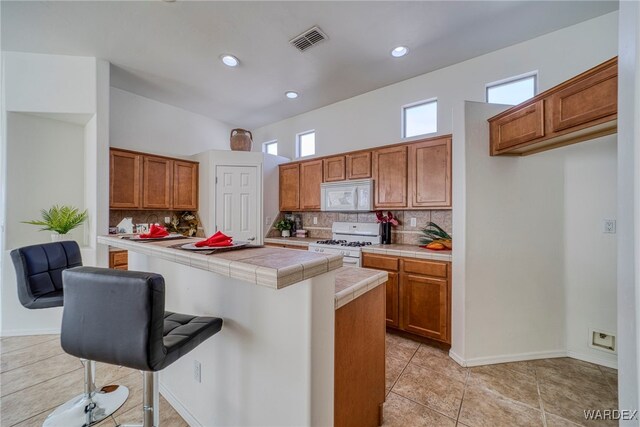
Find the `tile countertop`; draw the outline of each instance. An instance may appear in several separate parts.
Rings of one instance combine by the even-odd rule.
[[[368,253],[403,257],[444,261],[451,261],[452,259],[451,251],[434,251],[426,249],[416,245],[389,244],[387,245],[373,245],[361,248],[363,253]]]
[[[335,298],[335,308],[337,309],[343,306],[367,292],[385,283],[388,279],[388,273],[384,271],[354,267],[342,267],[336,270],[335,287],[336,291]]]
[[[309,244],[317,242],[319,240],[324,240],[317,238],[312,238],[306,237],[308,238],[290,237],[286,238],[282,237],[273,237],[269,238],[264,238],[264,243],[283,244],[295,246],[303,246],[308,247]]]
[[[197,268],[214,272],[221,275],[240,279],[276,289],[280,289],[304,280],[342,267],[342,256],[336,255],[324,255],[303,251],[295,251],[274,247],[266,247],[243,249],[208,255],[168,247],[181,243],[190,243],[203,240],[199,238],[187,238],[174,240],[147,242],[142,243],[111,236],[98,236],[99,243],[167,260]]]

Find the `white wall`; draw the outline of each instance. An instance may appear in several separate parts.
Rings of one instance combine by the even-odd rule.
[[[640,187],[640,13],[640,3],[630,1],[620,1],[618,115],[618,260],[617,270],[618,276],[618,337],[619,341],[618,354],[619,373],[618,378],[619,408],[632,410],[640,408],[639,386],[640,382],[638,367],[640,360],[640,348],[637,334],[640,317],[640,266],[637,257],[640,252],[640,198],[638,194]],[[638,426],[638,419],[621,421],[620,426]]]
[[[484,101],[485,84],[538,69],[539,91],[545,90],[616,55],[617,51],[617,13],[614,12],[516,45],[401,82],[257,129],[253,132],[256,152],[261,149],[260,144],[277,138],[279,155],[294,158],[294,134],[311,129],[316,129],[317,156],[400,142],[401,128],[401,106],[417,101],[438,97],[438,134],[447,134],[452,132],[451,114],[453,106],[465,100]]]
[[[609,366],[617,366],[617,358],[615,354],[593,348],[588,345],[590,341],[589,329],[615,333],[617,329],[616,288],[617,234],[603,234],[603,219],[616,219],[617,151],[617,139],[614,135],[574,145],[558,150],[557,155],[564,157],[564,237],[566,324],[567,351],[573,357]],[[549,244],[558,238],[549,236]]]
[[[7,221],[6,240],[7,247],[12,248],[50,241],[50,232],[40,232],[40,227],[20,223],[27,220],[41,219],[40,210],[50,208],[53,204],[74,206],[83,209],[84,205],[84,126],[21,113],[7,113],[7,156],[10,160],[7,166]],[[80,242],[84,242],[82,226],[72,232],[73,237]]]
[[[565,352],[564,270],[562,237],[563,233],[563,158],[553,151],[524,158],[489,157],[488,124],[485,120],[505,108],[499,106],[467,102],[464,111],[466,127],[463,141],[454,134],[454,145],[464,144],[464,195],[461,191],[459,176],[454,183],[454,199],[464,198],[464,212],[457,206],[454,210],[453,235],[458,236],[460,224],[464,222],[464,245],[456,240],[453,264],[464,260],[464,275],[453,273],[453,288],[464,286],[464,301],[453,298],[454,312],[464,311],[464,337],[455,337],[451,350],[452,356],[470,365],[559,355]]]
[[[228,150],[231,126],[225,123],[166,104],[119,89],[111,87],[110,112],[110,145],[115,147],[172,156],[190,156],[208,150]]]
[[[1,182],[0,221],[3,226],[1,244],[2,261],[0,269],[1,282],[1,335],[18,335],[59,331],[61,310],[26,310],[18,304],[14,270],[8,252],[21,244],[49,241],[48,234],[28,235],[13,238],[13,232],[24,226],[19,224],[26,210],[32,210],[37,205],[45,208],[54,203],[67,203],[70,197],[78,207],[89,211],[89,219],[81,234],[76,236],[82,248],[83,262],[87,265],[107,265],[107,248],[97,245],[96,236],[107,232],[108,216],[109,63],[95,58],[10,52],[2,52],[2,104],[3,130],[0,150],[3,154],[3,173]],[[28,188],[24,188],[24,178],[12,179],[17,167],[28,171],[32,163],[37,163],[38,170],[32,172],[34,178],[40,177],[40,183],[28,181]],[[66,124],[52,124],[50,119],[61,120],[77,124],[79,129],[71,132]],[[58,189],[61,180],[74,180],[71,191]],[[7,125],[16,126],[17,134],[7,134]],[[55,154],[51,151],[64,145],[64,151]],[[15,113],[28,113],[36,116],[30,117]],[[73,150],[69,150],[68,144],[74,145]],[[23,151],[29,146],[31,153]],[[46,193],[40,188],[50,188]],[[60,139],[69,137],[64,143]]]

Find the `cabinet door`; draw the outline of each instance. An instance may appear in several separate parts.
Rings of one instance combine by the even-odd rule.
[[[444,138],[409,145],[409,187],[410,207],[451,208],[451,138]]]
[[[549,99],[552,115],[552,130],[555,132],[582,125],[591,126],[590,122],[613,115],[617,115],[617,95],[618,91],[617,76],[617,62],[586,78],[578,81],[564,89],[552,95]]]
[[[292,211],[299,210],[300,206],[300,165],[296,163],[297,164],[284,165],[279,167],[279,201],[280,211]]]
[[[399,316],[399,286],[398,282],[399,274],[392,272],[388,272],[388,280],[386,284],[386,322],[387,326],[398,328],[400,327]]]
[[[376,208],[401,208],[407,206],[407,146],[400,146],[376,150],[373,151],[372,158],[375,193],[375,197],[374,204]]]
[[[490,147],[491,155],[518,145],[533,141],[545,135],[544,126],[544,101],[540,100],[530,105],[498,119],[490,121]]]
[[[323,172],[323,161],[321,160],[300,163],[300,210],[320,210],[321,204],[321,191],[320,186],[322,182]]]
[[[137,209],[141,208],[140,197],[141,165],[141,156],[137,154],[116,150],[110,150],[110,208],[115,209]]]
[[[340,181],[345,180],[345,156],[338,156],[329,158],[323,160],[324,166],[324,181],[329,182]]]
[[[425,276],[403,273],[400,282],[400,293],[401,329],[412,333],[444,342],[448,342],[448,334],[447,327],[449,314],[448,301],[448,280]]]
[[[143,187],[142,191],[143,197],[143,208],[164,209],[171,209],[172,205],[172,190],[173,160],[164,158],[148,156],[144,156],[143,161]]]
[[[198,210],[198,164],[194,163],[174,160],[173,183],[173,209],[188,210]]]
[[[350,154],[345,156],[346,166],[346,179],[362,179],[371,178],[371,152],[363,152],[365,153]]]

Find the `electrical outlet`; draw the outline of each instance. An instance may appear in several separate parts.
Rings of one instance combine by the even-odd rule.
[[[267,216],[266,218],[265,216],[265,225],[267,225],[267,226],[271,225],[271,217]]]
[[[616,232],[616,220],[610,219],[605,219],[603,222],[603,233],[615,234]]]
[[[194,380],[199,383],[201,383],[201,364],[199,361],[195,360],[194,359],[194,363],[193,370]]]
[[[318,218],[317,217],[313,217],[313,224],[316,225],[317,225],[318,221]]]
[[[417,221],[415,217],[411,217],[413,218],[410,218],[410,226],[412,227],[416,227],[417,225]]]
[[[171,218],[169,217],[165,217],[164,220],[165,224],[169,224],[171,222]]]

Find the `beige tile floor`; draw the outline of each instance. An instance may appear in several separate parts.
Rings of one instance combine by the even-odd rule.
[[[546,359],[467,368],[462,368],[443,351],[391,334],[387,334],[386,383],[387,397],[384,409],[384,426],[424,426],[495,427],[532,426],[561,427],[618,425],[615,421],[585,421],[584,409],[615,409],[617,405],[617,371],[612,369],[568,358]]]
[[[385,419],[384,426],[411,427],[415,426],[488,427],[537,426],[556,427],[585,425],[604,426],[617,424],[600,421],[585,423],[583,409],[614,409],[617,405],[617,370],[567,358],[551,359],[476,367],[467,369],[459,366],[443,351],[391,334],[387,334],[387,359],[386,366],[387,400],[384,407]],[[0,426],[40,426],[48,414],[56,407],[81,391],[83,371],[79,360],[64,353],[60,347],[58,335],[0,338]],[[111,417],[100,423],[100,427],[111,427],[121,423],[141,423],[142,377],[138,371],[98,363],[96,376],[99,384],[117,383],[129,387],[131,394],[124,406]],[[161,396],[161,424],[168,426],[187,426],[185,422]]]
[[[82,392],[83,378],[83,368],[79,359],[69,356],[61,349],[58,335],[45,335],[41,336],[0,338],[0,426],[4,427],[17,426],[21,427],[34,426],[41,426],[48,414],[59,405]],[[138,371],[121,367],[98,363],[96,367],[97,386],[108,384],[119,384],[127,386],[130,391],[130,396],[123,406],[111,417],[107,418],[97,425],[101,427],[113,427],[119,424],[140,424],[142,420],[142,374]],[[187,424],[161,395],[160,402],[160,419],[161,425],[174,427],[187,426]]]

